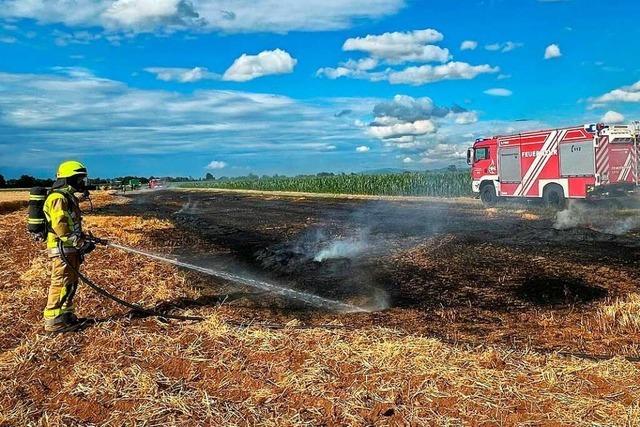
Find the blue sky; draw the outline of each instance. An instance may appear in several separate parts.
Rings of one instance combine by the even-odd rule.
[[[525,129],[605,121],[613,123],[640,119],[640,28],[637,24],[640,5],[632,0],[603,2],[584,0],[475,0],[448,1],[422,0],[113,0],[0,0],[0,174],[11,177],[26,173],[48,177],[62,159],[77,158],[87,163],[93,176],[140,175],[201,175],[287,174],[352,171],[386,168],[426,169],[464,163],[464,150],[478,137]]]

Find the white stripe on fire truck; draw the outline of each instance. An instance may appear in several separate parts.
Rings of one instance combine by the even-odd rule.
[[[608,161],[608,136],[603,136],[600,144],[596,159],[596,163],[597,173],[601,173],[606,161]]]
[[[526,180],[523,180],[521,192],[516,195],[526,196],[537,179],[543,169],[546,165],[559,141],[561,140],[566,133],[566,131],[559,131],[561,132],[553,131],[557,133],[548,142],[544,144],[541,150],[542,155],[536,157],[539,161],[530,168],[531,173]]]
[[[529,182],[523,191],[523,195],[527,195],[530,190],[533,186],[542,171],[559,145],[559,142],[563,140],[566,135],[567,131],[566,130],[559,132],[558,136],[554,139],[547,150],[542,153],[544,153],[543,160],[535,173],[531,178]]]
[[[625,161],[623,168],[620,173],[618,180],[619,181],[626,181],[630,172],[631,172],[632,158],[632,154],[630,151],[629,154],[626,160]]]
[[[639,178],[638,174],[640,174],[638,170],[640,167],[638,155],[639,153],[637,145],[632,148],[633,150],[633,155],[631,171],[633,172],[632,178],[632,182],[633,182],[637,183]]]
[[[542,160],[542,156],[536,156],[530,168],[528,169],[514,193],[517,196],[521,195],[522,190],[530,178],[534,171],[534,170]],[[558,132],[554,130],[548,134],[543,145],[542,150],[544,152],[550,142],[557,136]],[[518,160],[521,161],[521,159]]]
[[[606,143],[604,138],[603,138],[598,147],[598,149],[596,155],[596,163],[598,166],[602,164],[602,160],[605,154]]]

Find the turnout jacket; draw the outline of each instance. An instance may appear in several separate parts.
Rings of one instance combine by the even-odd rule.
[[[77,252],[76,245],[82,234],[82,223],[81,212],[78,199],[75,197],[73,188],[69,186],[65,187],[54,189],[46,198],[43,210],[46,218],[48,227],[47,236],[47,248],[51,256],[59,255],[58,242],[62,240],[65,253]]]

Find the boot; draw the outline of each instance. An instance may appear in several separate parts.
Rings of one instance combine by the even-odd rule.
[[[84,322],[83,320],[77,318],[74,313],[68,312],[60,315],[52,319],[45,319],[45,332],[55,334],[60,333],[73,332],[79,330],[83,326]]]

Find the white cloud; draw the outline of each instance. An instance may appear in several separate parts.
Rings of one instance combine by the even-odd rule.
[[[605,94],[595,98],[589,99],[595,103],[602,104],[616,102],[627,102],[631,103],[640,102],[640,80],[634,84],[630,86],[625,86],[611,91]]]
[[[223,76],[216,73],[211,72],[205,67],[184,68],[174,67],[151,67],[145,68],[145,71],[155,74],[157,79],[165,81],[174,81],[184,83],[190,83],[202,80],[216,80],[220,79],[228,81],[237,81],[241,82],[250,80],[267,75],[291,73],[297,61],[293,58],[285,51],[278,49],[271,51],[264,51],[256,55],[248,55],[244,54],[235,60],[233,64],[227,69]]]
[[[477,48],[478,44],[478,42],[476,41],[470,40],[466,40],[461,43],[460,50],[464,51],[465,50],[474,50]]]
[[[464,125],[476,123],[478,120],[478,116],[476,112],[472,111],[466,111],[468,112],[452,113],[451,114],[456,124]]]
[[[446,128],[464,126],[478,121],[477,113],[473,111],[468,111],[456,105],[450,108],[438,106],[428,97],[420,98],[414,98],[404,95],[397,95],[390,101],[380,102],[374,106],[373,113],[375,117],[366,130],[367,134],[383,141],[385,145],[394,149],[409,150],[416,150],[438,137],[441,125]]]
[[[503,46],[501,51],[504,52],[509,52],[523,46],[523,43],[518,43],[510,41],[507,41]]]
[[[295,58],[291,57],[289,53],[280,49],[276,49],[269,51],[263,51],[256,55],[250,55],[244,54],[235,60],[233,64],[226,70],[223,76],[223,80],[243,82],[267,75],[292,73],[297,61]]]
[[[499,71],[499,67],[493,67],[487,64],[474,66],[464,62],[450,62],[446,64],[436,66],[426,65],[409,67],[401,71],[394,71],[389,73],[388,78],[389,82],[393,84],[403,84],[420,85],[445,80],[472,79],[481,74],[488,73],[495,73]]]
[[[429,147],[419,155],[421,155],[420,163],[433,163],[437,161],[445,161],[449,162],[465,158],[466,156],[466,147],[460,145],[445,143],[439,143]]]
[[[226,90],[200,90],[189,93],[132,88],[121,82],[95,76],[89,70],[77,68],[58,68],[49,74],[28,74],[0,73],[0,127],[2,134],[0,148],[0,168],[32,168],[34,163],[50,169],[66,156],[111,156],[115,153],[124,156],[149,155],[176,155],[175,170],[188,171],[189,165],[198,168],[199,156],[207,153],[213,158],[230,162],[237,155],[254,155],[280,165],[282,156],[297,155],[311,147],[325,150],[344,147],[355,154],[352,148],[371,140],[350,120],[342,120],[335,117],[335,112],[350,108],[357,114],[371,111],[376,101],[364,98],[325,99],[321,104],[297,100],[285,96]],[[46,149],[46,156],[29,157],[30,149]]]
[[[513,92],[510,90],[503,88],[490,88],[492,89],[485,90],[484,93],[491,96],[506,97],[511,96]]]
[[[11,44],[16,43],[17,41],[17,39],[15,37],[11,36],[0,36],[0,43]]]
[[[373,112],[377,122],[381,120],[393,120],[405,122],[413,122],[417,120],[431,119],[433,117],[444,117],[451,112],[451,109],[443,107],[436,106],[430,97],[416,98],[399,94],[394,96],[392,101],[381,102],[375,105]]]
[[[602,109],[606,107],[606,104],[599,103],[595,103],[593,104],[589,104],[591,105],[587,106],[587,110],[591,111],[594,110],[598,109]]]
[[[602,122],[610,124],[616,124],[624,122],[625,118],[623,115],[615,111],[609,110],[611,111],[607,111],[601,119]]]
[[[205,67],[183,68],[161,67],[149,67],[144,70],[156,75],[156,79],[164,81],[175,81],[183,83],[187,83],[196,82],[205,79],[219,79],[220,77],[218,74],[210,72]]]
[[[102,13],[101,20],[107,28],[148,30],[163,26],[169,27],[174,26],[179,27],[193,25],[197,22],[199,15],[193,8],[193,4],[185,0],[116,0]]]
[[[363,19],[376,19],[397,13],[404,5],[404,0],[312,0],[285,2],[269,0],[108,0],[3,0],[0,17],[33,19],[41,23],[62,23],[70,27],[100,27],[111,30],[141,32],[160,30],[190,29],[195,28],[201,31],[248,32],[269,32],[284,33],[290,31],[318,31],[342,29],[351,27],[355,21]]]
[[[344,67],[356,70],[364,71],[368,71],[373,69],[377,67],[379,62],[376,58],[363,58],[362,59],[356,60],[350,59],[346,62],[342,64]]]
[[[357,60],[349,59],[348,61],[341,63],[337,68],[325,67],[317,69],[316,76],[321,77],[325,77],[333,80],[338,78],[345,77],[360,79],[365,79],[373,81],[377,81],[375,75],[379,76],[381,80],[385,78],[384,73],[374,72],[369,72],[379,64],[378,60],[374,58],[364,58]]]
[[[369,127],[368,132],[373,136],[380,139],[390,139],[405,136],[425,135],[436,131],[436,127],[433,121],[429,120],[418,120],[414,122],[392,123],[383,121],[377,123]]]
[[[443,40],[443,35],[439,32],[432,29],[425,29],[405,32],[390,32],[379,35],[368,35],[364,37],[350,38],[345,41],[342,47],[344,51],[360,51],[365,52],[376,58],[384,59],[388,63],[396,64],[410,61],[413,62],[445,62],[451,58],[448,50],[431,44]]]
[[[379,71],[369,71],[347,66],[346,63],[336,68],[324,67],[317,70],[316,76],[332,79],[345,78],[361,79],[374,82],[387,81],[393,84],[410,84],[416,86],[446,80],[472,79],[481,74],[498,72],[500,67],[493,67],[487,64],[475,66],[464,62],[450,62],[445,64],[434,66],[428,65],[408,67],[400,70],[396,70],[389,68]]]
[[[544,59],[550,59],[557,58],[562,56],[562,54],[558,45],[556,44],[552,44],[548,46],[547,46],[545,50]]]
[[[206,166],[206,169],[211,170],[216,170],[225,168],[227,165],[227,163],[223,161],[213,160]]]
[[[361,153],[365,153],[370,151],[370,147],[366,146],[362,145],[364,146],[360,146],[356,147],[356,152]]]
[[[406,164],[413,163],[413,159],[410,157],[406,157],[401,161]]]
[[[72,44],[88,44],[94,41],[102,39],[102,34],[96,34],[92,32],[84,30],[72,32],[70,33],[55,29],[51,34],[54,39],[54,43],[58,46],[66,46]]]
[[[345,78],[361,79],[375,82],[382,81],[387,81],[393,84],[402,84],[421,85],[442,80],[465,79],[475,78],[478,74],[496,72],[500,69],[489,65],[473,65],[463,62],[451,61],[452,57],[448,49],[431,44],[444,40],[443,34],[433,29],[425,29],[402,32],[389,32],[377,35],[369,35],[362,37],[348,38],[343,45],[343,50],[365,52],[371,56],[358,60],[349,59],[345,62],[340,63],[338,67],[324,67],[317,70],[316,76],[332,79]],[[392,66],[407,63],[418,63],[441,62],[441,65],[431,65],[409,66],[403,69],[390,67],[382,68],[384,64]],[[468,40],[462,43],[461,48],[470,49],[477,47],[477,42]]]
[[[486,45],[485,44],[485,49],[489,51],[499,51],[504,53],[512,51],[518,48],[524,46],[522,45],[524,44],[511,41],[506,41],[508,42],[501,43],[497,43]]]

